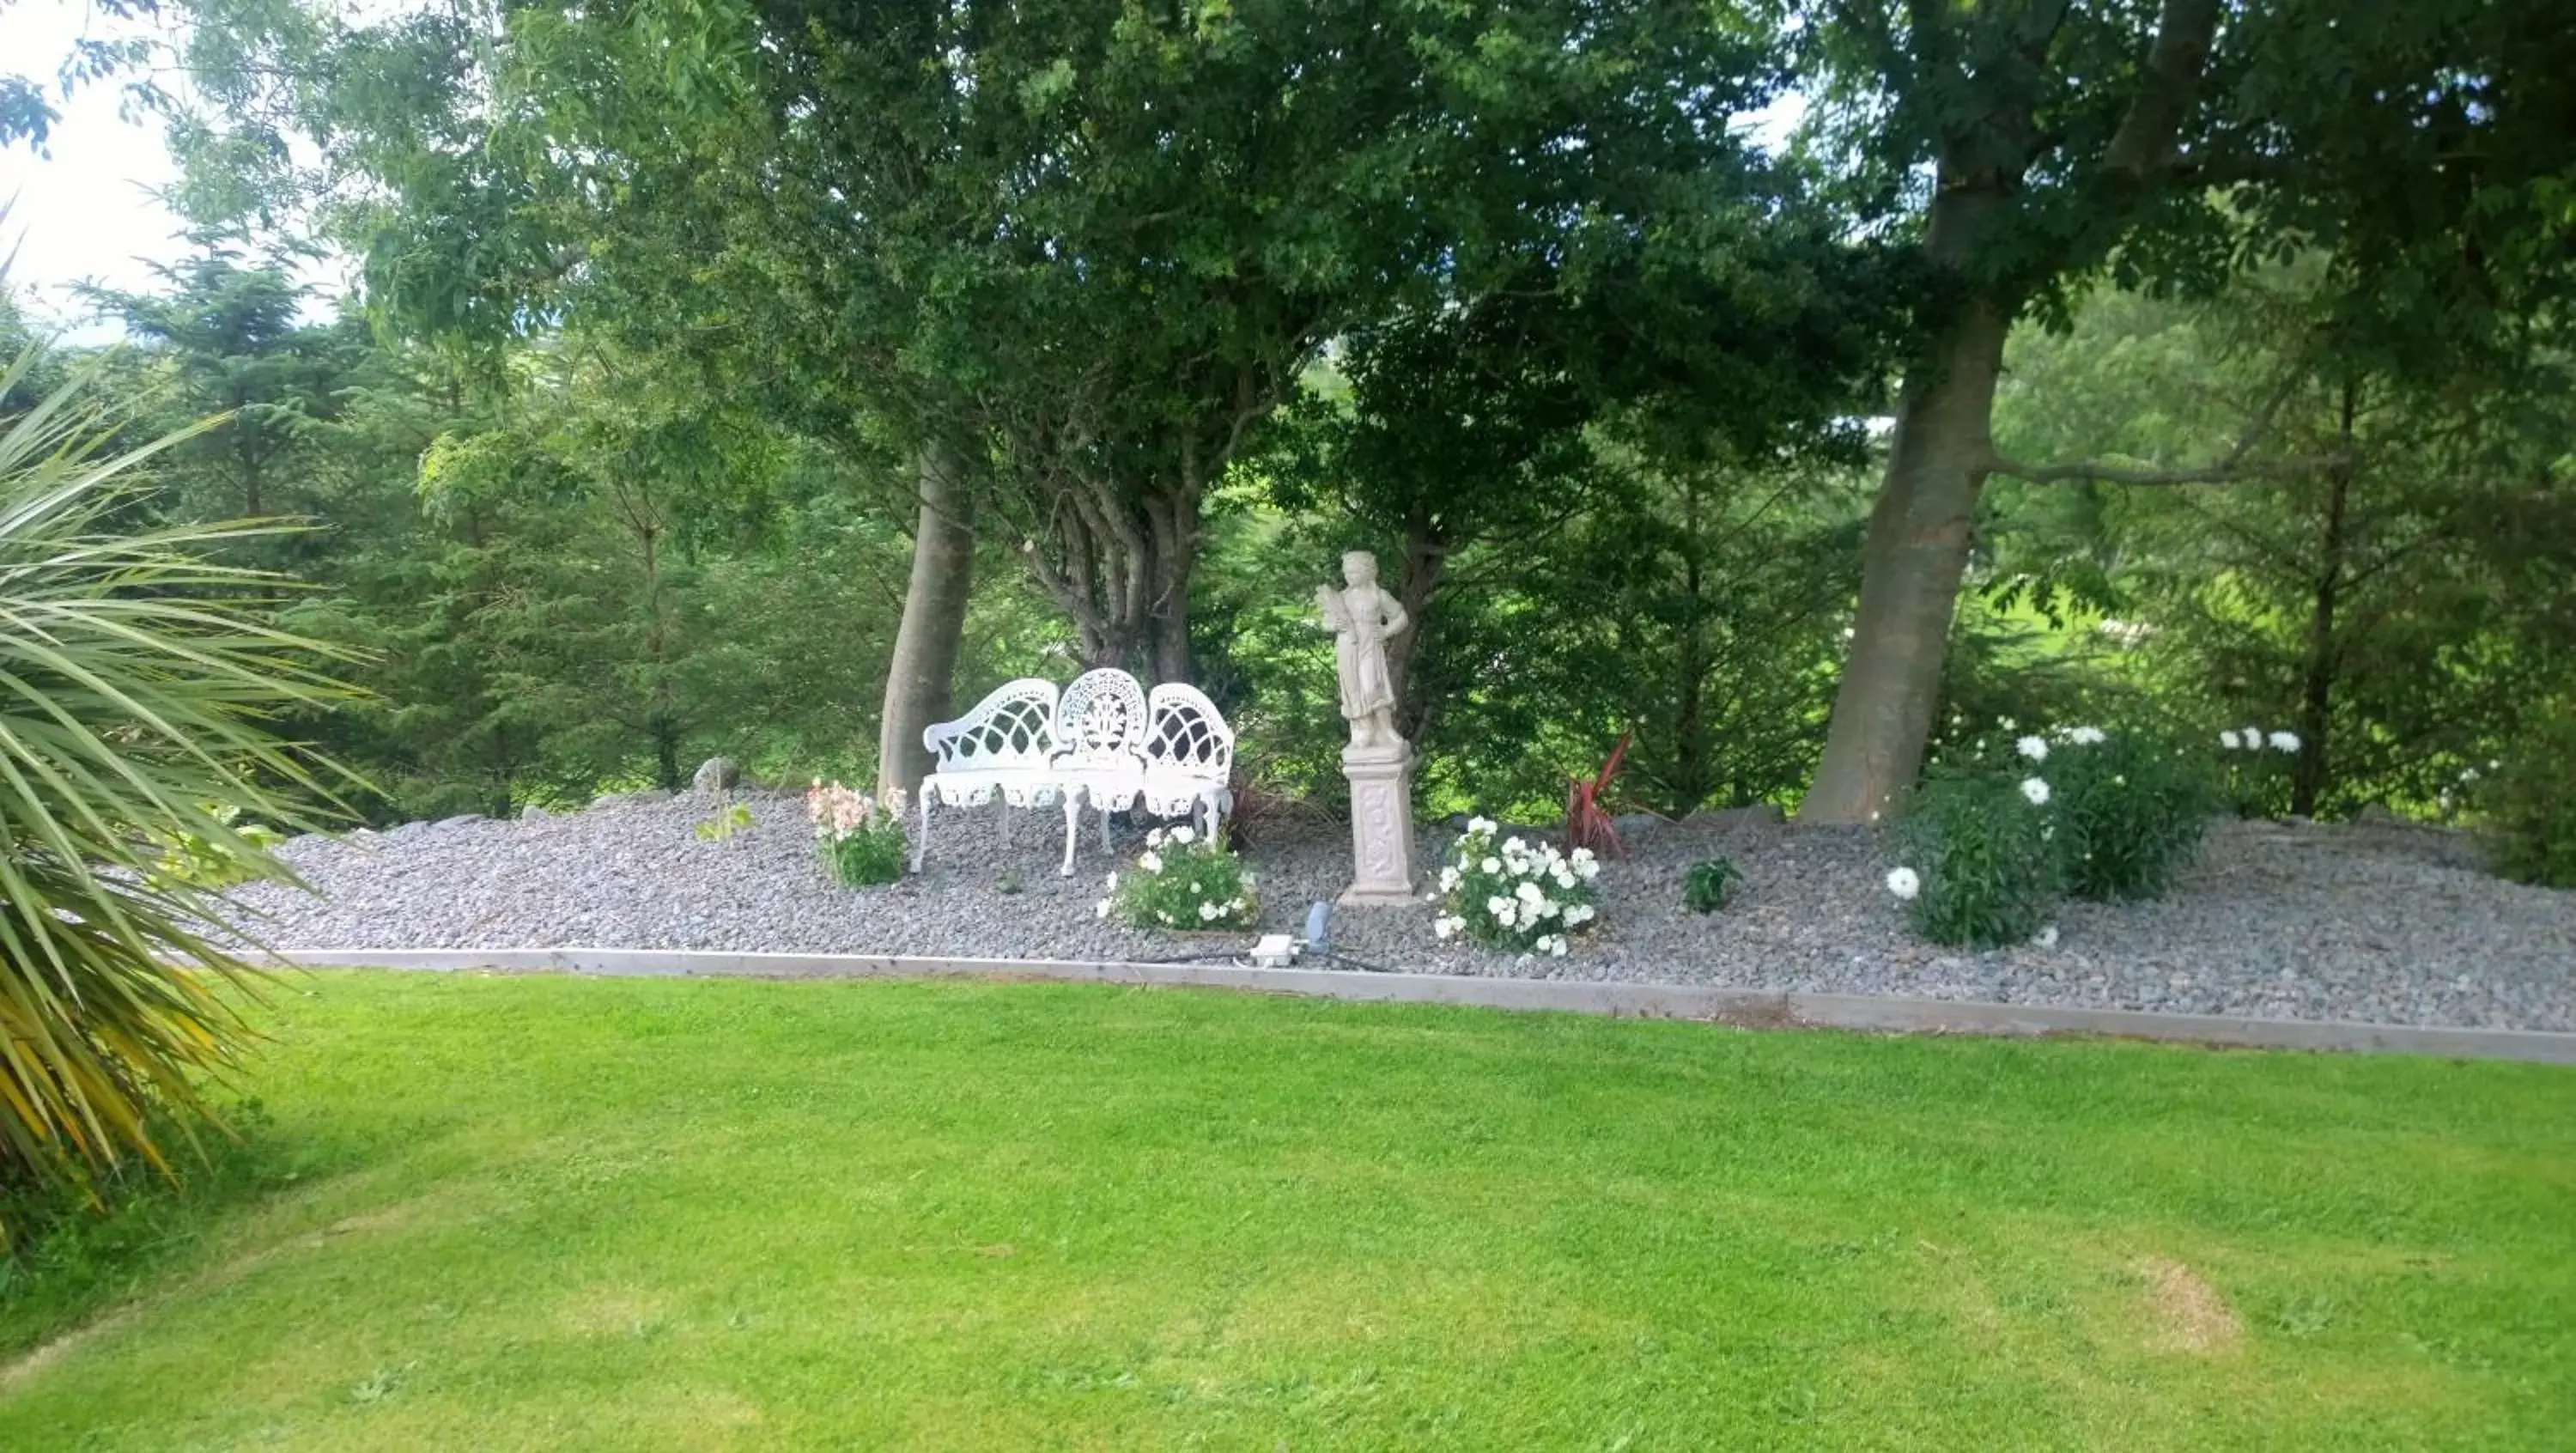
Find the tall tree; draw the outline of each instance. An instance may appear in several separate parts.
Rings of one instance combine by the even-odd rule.
[[[2241,262],[2311,239],[2326,245],[2348,278],[2412,278],[2414,327],[2446,331],[2496,313],[2499,294],[2543,274],[2563,275],[2576,35],[2555,6],[2526,0],[2361,5],[2295,0],[2227,7],[2213,0],[2083,6],[2048,0],[1939,5],[1853,0],[1811,7],[1806,32],[1821,73],[1817,134],[1838,146],[1860,196],[1913,238],[1924,281],[1889,457],[1866,542],[1860,612],[1823,759],[1801,817],[1845,821],[1877,816],[1919,769],[1980,490],[1997,471],[2041,481],[2098,477],[2091,464],[2016,464],[1995,453],[1990,422],[2007,333],[2018,318],[2061,312],[2069,285],[2106,268],[2123,283],[2207,284]],[[2158,477],[2226,478],[2242,460],[2228,457],[2159,469]]]
[[[1767,94],[1766,35],[1669,0],[1144,7],[1081,0],[1035,5],[754,0],[444,10],[351,28],[318,12],[203,0],[200,84],[225,113],[181,128],[187,148],[238,177],[245,159],[292,157],[287,131],[311,130],[345,191],[339,225],[368,252],[371,295],[416,326],[502,334],[559,320],[708,360],[709,376],[831,438],[862,417],[930,468],[930,484],[970,488],[974,522],[1013,541],[1038,583],[1074,620],[1085,656],[1183,676],[1202,498],[1324,341],[1410,295],[1436,295],[1443,271],[1497,228],[1525,233],[1585,212],[1593,155],[1642,139],[1732,165],[1728,118]],[[913,722],[932,697],[957,587],[928,579],[911,595],[926,613],[889,688],[887,721]],[[925,571],[968,558],[948,537],[971,509],[919,490]]]

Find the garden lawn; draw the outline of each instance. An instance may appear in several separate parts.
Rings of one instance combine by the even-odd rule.
[[[2566,1448],[2576,1426],[2576,1073],[2561,1068],[2079,1043],[1901,1039],[1098,987],[860,982],[770,983],[322,974],[280,980],[247,1087],[265,1106],[253,1141],[117,1261],[24,1250],[0,1308],[0,1447],[13,1450],[958,1448]]]

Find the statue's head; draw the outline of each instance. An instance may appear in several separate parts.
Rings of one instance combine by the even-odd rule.
[[[1352,586],[1375,585],[1378,579],[1377,565],[1373,554],[1369,551],[1347,551],[1341,558],[1346,581]]]

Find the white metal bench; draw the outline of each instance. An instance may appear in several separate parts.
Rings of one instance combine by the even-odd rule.
[[[1148,727],[1147,696],[1131,674],[1110,667],[1083,672],[1062,694],[1055,719],[1058,750],[1050,765],[1062,795],[1067,830],[1060,875],[1071,876],[1079,811],[1086,802],[1099,812],[1103,849],[1109,846],[1108,815],[1132,807],[1144,789],[1144,748]]]
[[[919,873],[929,848],[931,805],[979,806],[998,798],[1011,807],[1063,806],[1067,831],[1060,873],[1071,876],[1081,808],[1098,810],[1103,849],[1109,848],[1109,815],[1142,804],[1156,817],[1191,817],[1214,841],[1233,805],[1230,782],[1236,737],[1211,700],[1192,686],[1169,682],[1146,693],[1126,671],[1106,668],[1087,672],[1060,692],[1052,683],[1034,678],[1012,681],[989,694],[964,718],[926,728],[923,739],[936,764],[920,786],[920,826],[913,839],[912,870]]]
[[[1211,841],[1215,841],[1223,819],[1233,811],[1231,784],[1235,740],[1234,733],[1210,699],[1187,684],[1166,683],[1155,686],[1149,695],[1149,724],[1144,747],[1143,795],[1147,811],[1158,817],[1204,817],[1203,829]]]
[[[951,807],[980,806],[998,797],[1011,808],[1051,806],[1062,792],[1051,763],[1058,750],[1056,729],[1060,692],[1053,682],[1026,677],[996,688],[963,718],[925,728],[922,739],[936,762],[933,772],[924,778],[919,791],[919,829],[913,842],[912,871],[919,873],[929,844],[931,809],[935,800]]]

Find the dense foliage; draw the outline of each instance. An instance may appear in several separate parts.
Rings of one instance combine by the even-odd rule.
[[[2576,158],[2562,132],[2568,31],[2525,0],[2353,12],[2287,0],[2244,6],[1706,7],[1651,0],[1298,5],[461,3],[374,10],[197,0],[142,92],[167,115],[200,248],[147,289],[91,295],[135,342],[97,365],[133,439],[224,414],[165,455],[157,522],[281,514],[326,527],[230,541],[226,561],[309,580],[280,624],[362,653],[366,704],[288,710],[292,730],[363,768],[371,819],[500,812],[684,780],[714,752],[773,782],[828,775],[908,787],[919,725],[1003,678],[1113,660],[1202,684],[1243,731],[1246,801],[1339,800],[1330,650],[1302,604],[1343,548],[1370,546],[1416,625],[1391,660],[1425,811],[1541,819],[1630,732],[1619,806],[1670,814],[1768,801],[1860,818],[1918,754],[2021,720],[2256,721],[2296,732],[2306,750],[2236,773],[2244,811],[2502,818],[2504,793],[2460,780],[2489,761],[2526,784],[2566,771],[2546,710],[2576,686],[2566,242]],[[336,310],[291,280],[312,246],[354,257],[363,285]],[[17,91],[0,137],[34,135],[42,108]],[[133,47],[74,58],[101,75]],[[2385,106],[2325,105],[2366,85]]]

